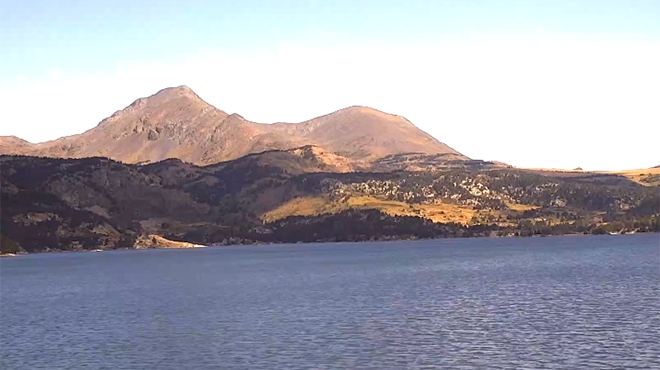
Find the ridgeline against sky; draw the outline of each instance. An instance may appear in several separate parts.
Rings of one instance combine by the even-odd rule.
[[[167,86],[188,85],[211,105],[255,122],[299,122],[350,106],[367,106],[404,116],[424,131],[469,157],[496,160],[523,167],[582,168],[593,171],[657,166],[656,139],[659,133],[660,69],[660,1],[593,1],[407,1],[395,2],[309,1],[179,2],[161,1],[119,2],[29,1],[0,3],[0,35],[3,56],[0,61],[0,98],[4,104],[0,135],[15,135],[35,143],[83,132],[140,96],[147,96]]]
[[[200,165],[206,165],[235,159],[251,154],[275,150],[286,150],[306,146],[318,146],[317,150],[329,150],[332,154],[341,156],[344,161],[372,162],[390,155],[416,153],[431,155],[442,155],[443,160],[465,160],[469,159],[420,130],[405,118],[366,107],[353,106],[300,123],[283,123],[265,124],[252,122],[235,113],[231,115],[208,104],[185,85],[164,89],[147,98],[140,98],[124,109],[103,120],[98,126],[83,133],[43,143],[33,144],[13,136],[0,136],[0,154],[13,154],[67,158],[80,158],[102,156],[128,163],[150,163],[175,158]]]

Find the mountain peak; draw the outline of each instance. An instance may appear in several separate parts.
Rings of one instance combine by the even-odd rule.
[[[381,113],[388,114],[373,108],[366,106],[357,105],[353,105],[339,110],[338,112],[348,112],[369,113]]]
[[[192,89],[190,88],[186,85],[181,85],[177,86],[168,88],[171,89],[184,91],[188,91],[192,92]]]
[[[194,100],[197,100],[206,104],[192,89],[185,85],[179,85],[181,86],[171,87],[165,88],[150,96],[142,99],[163,99],[167,100],[179,98],[186,98]]]
[[[173,94],[171,93],[180,94],[194,94],[196,95],[192,89],[186,85],[178,85],[180,86],[168,87],[164,88],[160,90],[155,94],[152,96],[155,96],[161,94]]]
[[[238,158],[247,154],[273,150],[285,150],[314,144],[330,154],[357,160],[373,160],[392,154],[416,152],[428,154],[450,153],[460,156],[457,152],[427,134],[402,117],[364,106],[353,106],[301,123],[280,123],[273,125],[254,123],[235,113],[230,115],[205,102],[189,86],[181,85],[163,89],[150,96],[137,99],[132,104],[100,122],[98,126],[82,134],[32,146],[14,139],[0,139],[0,153],[29,153],[36,155],[71,158],[105,156],[117,160],[134,163],[154,162],[173,157],[197,164],[209,164]],[[307,154],[316,152],[313,148],[303,152]]]
[[[371,107],[365,106],[356,105],[343,108],[336,111],[324,116],[343,115],[376,115],[396,117],[398,116],[392,114],[386,113]]]
[[[0,136],[0,141],[10,142],[23,143],[29,144],[29,142],[25,140],[13,135],[8,135],[10,136]]]
[[[11,153],[16,154],[29,154],[34,146],[34,144],[22,139],[15,136],[0,136],[0,154],[7,154]]]

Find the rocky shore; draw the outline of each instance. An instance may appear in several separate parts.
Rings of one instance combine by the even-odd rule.
[[[157,235],[146,235],[138,238],[134,245],[135,249],[145,249],[168,248],[203,248],[207,246],[186,242],[173,241],[162,237]]]

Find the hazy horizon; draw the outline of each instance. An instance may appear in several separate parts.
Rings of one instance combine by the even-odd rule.
[[[212,106],[260,123],[300,122],[353,105],[367,106],[404,117],[445,144],[472,158],[501,161],[519,167],[607,170],[646,168],[660,164],[656,153],[660,97],[660,23],[660,1],[572,1],[440,2],[430,1],[396,2],[293,1],[277,4],[261,1],[240,3],[191,1],[184,6],[173,2],[119,2],[111,4],[28,1],[0,1],[0,36],[3,52],[0,71],[0,97],[5,104],[1,135],[13,135],[35,143],[84,132],[117,110],[167,87],[187,85]]]

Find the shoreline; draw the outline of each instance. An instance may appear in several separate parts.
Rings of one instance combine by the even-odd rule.
[[[230,247],[253,246],[284,245],[309,244],[323,244],[338,243],[347,244],[400,242],[430,241],[435,240],[462,239],[502,239],[509,238],[513,239],[530,238],[562,237],[593,236],[616,236],[639,235],[656,234],[660,235],[660,232],[639,232],[627,234],[591,234],[577,233],[553,235],[512,236],[484,236],[462,237],[432,238],[399,239],[383,240],[340,241],[325,241],[303,242],[288,243],[282,242],[237,244],[214,244],[204,245],[186,242],[174,242],[178,244],[190,245],[191,246],[161,247],[154,247],[146,248],[142,247],[109,249],[69,250],[53,250],[36,252],[4,253],[0,253],[0,258],[18,257],[28,255],[58,253],[95,253],[100,252],[123,251],[153,250],[172,249],[178,250],[189,249],[201,249],[215,247]]]

